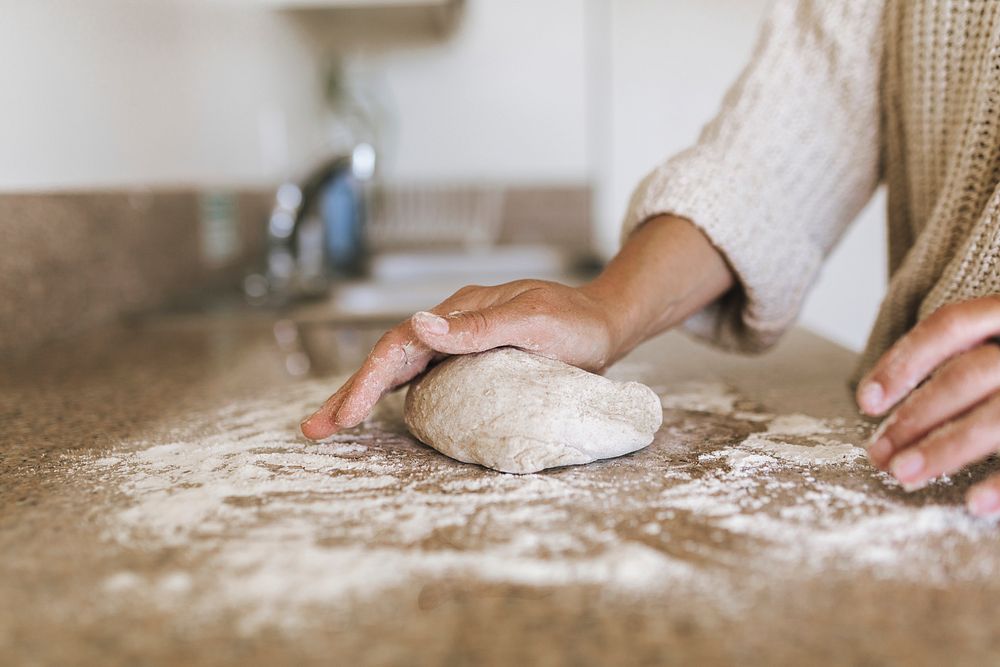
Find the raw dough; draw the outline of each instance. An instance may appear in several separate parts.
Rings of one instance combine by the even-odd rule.
[[[553,467],[587,463],[632,452],[649,445],[662,422],[662,409],[659,398],[651,389],[637,382],[617,382],[556,361],[511,348],[501,348],[481,353],[451,357],[409,387],[404,410],[405,423],[416,437],[437,450],[460,461],[479,464],[502,472],[529,473]]]

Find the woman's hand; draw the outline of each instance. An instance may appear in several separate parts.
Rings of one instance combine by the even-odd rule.
[[[677,324],[729,290],[735,279],[721,254],[691,222],[668,215],[651,218],[634,231],[616,256],[593,282],[578,288],[541,280],[521,280],[493,287],[467,286],[429,312],[419,312],[384,335],[358,371],[301,426],[304,436],[319,441],[342,429],[356,426],[369,414],[381,396],[421,374],[436,357],[477,352],[510,345],[591,371],[602,370],[645,340]]]
[[[576,288],[541,280],[522,280],[491,287],[469,286],[461,289],[429,312],[419,312],[387,333],[381,338],[359,370],[310,417],[301,424],[303,434],[310,439],[321,440],[341,429],[356,426],[366,417],[385,393],[409,381],[425,370],[432,360],[445,355],[472,353],[503,346],[513,346],[592,371],[602,370],[616,359],[620,349],[614,308],[586,287]]]
[[[918,488],[938,476],[954,472],[997,451],[1000,446],[1000,346],[991,339],[1000,333],[1000,296],[990,296],[943,307],[918,324],[887,351],[858,387],[857,400],[863,411],[871,415],[881,415],[896,407],[874,434],[869,445],[869,456],[877,468],[890,471],[908,489]],[[968,508],[975,515],[990,515],[1000,512],[1000,477],[999,473],[972,488],[967,495]]]

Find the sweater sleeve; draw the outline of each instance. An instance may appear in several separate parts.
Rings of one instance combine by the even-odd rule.
[[[716,117],[704,128],[696,144],[647,174],[632,196],[622,231],[623,240],[640,224],[656,215],[671,214],[693,221],[724,256],[739,282],[737,288],[690,318],[683,325],[687,331],[727,349],[754,353],[771,346],[794,321],[826,255],[874,192],[879,180],[880,132],[879,78],[881,65],[882,3],[851,0],[777,0],[766,18],[751,61],[728,92]]]

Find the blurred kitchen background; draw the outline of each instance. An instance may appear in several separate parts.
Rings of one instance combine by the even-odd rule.
[[[766,0],[31,0],[0,0],[0,353],[16,353],[115,318],[213,299],[217,293],[271,307],[332,289],[330,299],[313,300],[313,318],[393,317],[432,305],[456,284],[497,282],[523,276],[578,280],[616,250],[619,223],[632,187],[656,163],[692,142],[749,55]],[[861,347],[882,295],[886,274],[881,194],[841,241],[805,305],[803,324],[853,349]]]

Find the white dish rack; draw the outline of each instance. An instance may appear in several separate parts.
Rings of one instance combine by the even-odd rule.
[[[503,218],[504,190],[495,186],[441,186],[422,184],[388,186],[375,194],[366,232],[370,250],[374,252],[409,249],[446,249],[483,250],[494,246],[499,238]]]

